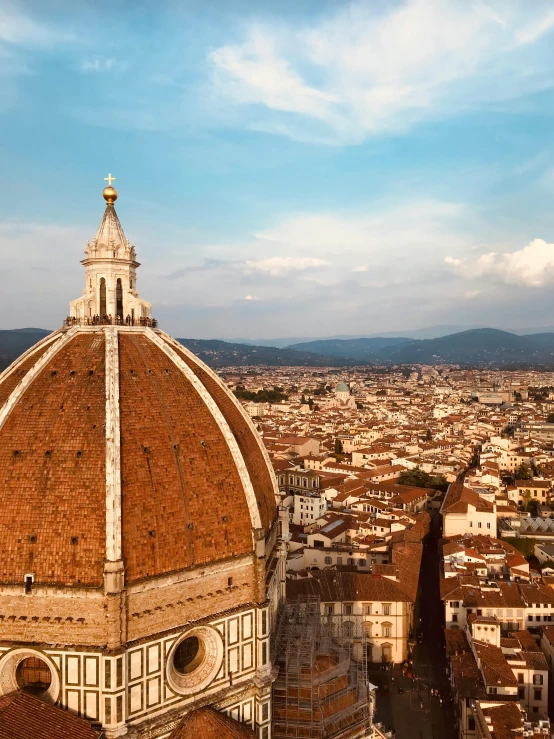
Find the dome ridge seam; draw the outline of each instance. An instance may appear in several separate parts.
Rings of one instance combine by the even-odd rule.
[[[161,338],[162,332],[156,332],[147,327],[146,333],[155,345],[174,362],[193,386],[205,404],[224,435],[243,486],[243,490],[247,501],[252,527],[256,531],[262,529],[261,519],[257,501],[251,479],[237,442],[223,414],[208,391],[184,361],[167,342]]]
[[[64,346],[74,338],[77,332],[76,326],[58,337],[49,349],[43,354],[26,374],[14,389],[0,410],[0,429],[1,429],[12,411],[22,396],[42,370],[59,351]]]

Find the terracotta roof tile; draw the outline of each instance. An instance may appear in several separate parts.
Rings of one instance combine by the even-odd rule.
[[[91,727],[88,721],[75,716],[61,708],[45,702],[31,695],[21,692],[16,692],[0,697],[0,739],[99,739],[100,733]]]
[[[170,735],[168,739],[255,739],[255,733],[248,725],[238,722],[210,707],[205,707],[193,711],[185,717]]]

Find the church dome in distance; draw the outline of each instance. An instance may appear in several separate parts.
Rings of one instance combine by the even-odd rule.
[[[106,563],[123,562],[126,584],[254,552],[257,541],[268,534],[277,518],[275,479],[265,450],[249,417],[215,373],[179,343],[160,330],[150,315],[150,304],[140,300],[136,288],[136,257],[128,241],[106,250],[94,244],[88,246],[84,263],[87,274],[85,295],[72,303],[72,312],[63,327],[35,345],[0,375],[0,583],[23,583],[31,572],[33,584],[91,587],[103,586]],[[113,204],[118,195],[110,182],[105,192],[107,220],[119,223]]]
[[[335,390],[336,393],[350,393],[350,389],[347,384],[343,382],[339,382],[336,387]]]

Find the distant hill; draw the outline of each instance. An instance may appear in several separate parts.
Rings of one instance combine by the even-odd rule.
[[[319,340],[295,344],[286,348],[298,351],[305,351],[330,356],[349,358],[364,362],[377,360],[379,351],[386,348],[412,342],[412,339],[404,337],[376,337],[374,338],[360,338],[344,340]]]
[[[0,372],[4,369],[16,359],[20,355],[51,332],[40,328],[21,328],[23,329],[5,330],[0,330]]]
[[[441,338],[411,342],[397,347],[389,347],[380,352],[381,359],[398,364],[411,363],[433,364],[440,363],[453,363],[467,365],[483,365],[504,367],[512,365],[541,364],[554,364],[554,334],[544,335],[542,340],[536,340],[534,336],[520,336],[495,329],[473,329]]]
[[[228,366],[262,365],[277,366],[309,366],[313,367],[324,366],[351,366],[357,363],[351,358],[327,356],[312,352],[298,351],[293,349],[257,346],[226,342],[219,340],[202,340],[181,338],[177,340],[195,354],[203,361],[210,366],[216,368]]]
[[[554,333],[541,333],[532,335],[520,336],[510,332],[487,328],[479,328],[456,333],[441,338],[413,340],[405,337],[393,338],[384,337],[349,340],[323,340],[294,345],[289,348],[354,359],[359,362],[368,362],[380,364],[431,364],[448,363],[472,366],[510,367],[531,365],[550,366],[554,365]]]
[[[554,333],[546,332],[527,335],[520,335],[496,329],[481,328],[460,332],[439,338],[415,340],[404,337],[385,337],[319,340],[301,343],[285,348],[252,345],[216,340],[182,339],[178,340],[212,367],[259,365],[278,366],[337,367],[371,364],[458,364],[466,366],[485,366],[493,368],[554,367]],[[38,327],[12,330],[0,330],[0,372],[20,355],[51,332]]]
[[[370,331],[358,334],[341,334],[319,337],[285,337],[269,339],[263,338],[252,339],[239,337],[224,339],[226,342],[260,346],[269,346],[281,348],[320,341],[351,340],[369,338],[390,338],[429,339],[436,338],[475,328],[482,328],[482,326],[470,325],[461,326],[453,325],[438,325],[420,329],[397,331],[380,331],[376,333]],[[513,333],[537,333],[539,329],[531,331],[521,330]]]

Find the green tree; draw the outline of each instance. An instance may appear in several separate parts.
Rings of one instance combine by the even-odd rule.
[[[533,472],[529,465],[525,464],[526,463],[521,463],[515,472],[515,480],[529,480],[533,478]]]
[[[432,437],[431,430],[429,429],[427,429],[425,438],[428,442],[432,441]]]
[[[531,491],[528,489],[526,489],[521,491],[520,496],[521,496],[523,509],[527,511],[528,509],[531,497]]]
[[[305,405],[307,402],[306,398],[304,394],[302,394],[301,400],[301,404]]]
[[[430,488],[443,491],[447,491],[448,483],[444,475],[431,475],[417,467],[411,470],[407,470],[401,473],[398,480],[399,484],[404,485],[423,488]]]
[[[343,444],[341,440],[337,438],[335,441],[335,454],[343,454]]]

